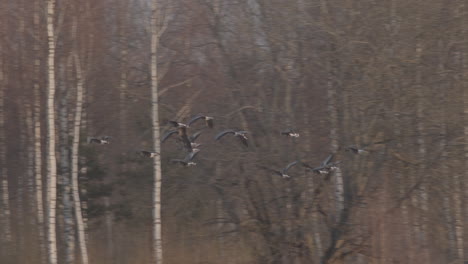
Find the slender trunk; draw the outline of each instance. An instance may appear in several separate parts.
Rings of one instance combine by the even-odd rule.
[[[41,63],[39,55],[40,51],[40,47],[38,39],[39,37],[39,27],[40,13],[39,1],[37,0],[34,3],[34,13],[33,17],[34,27],[34,35],[35,35],[33,47],[35,56],[34,60],[33,77],[34,110],[33,115],[34,137],[34,162],[35,194],[36,210],[38,233],[38,239],[40,251],[40,255],[41,263],[46,263],[46,253],[44,217],[43,189],[42,168],[42,147],[41,116],[41,106],[42,102],[41,97],[41,91],[39,79],[40,77],[40,71]]]
[[[161,153],[160,144],[159,104],[158,91],[157,59],[157,53],[159,41],[158,18],[158,9],[157,0],[152,0],[151,21],[151,61],[150,65],[151,69],[151,79],[152,119],[153,149],[156,153]],[[159,264],[163,264],[162,245],[161,220],[161,189],[162,175],[160,155],[157,155],[153,161],[154,178],[153,183],[153,201],[152,205],[153,217],[153,251],[154,263]]]
[[[78,242],[80,252],[81,262],[84,264],[88,264],[88,254],[86,244],[85,230],[83,221],[79,191],[78,174],[79,156],[80,129],[82,113],[83,97],[83,81],[81,67],[79,58],[76,53],[73,55],[76,69],[77,86],[76,105],[75,112],[73,137],[72,150],[72,188],[73,198],[75,213],[75,220],[77,228]]]
[[[60,146],[60,160],[59,160],[62,191],[62,200],[64,224],[65,257],[65,263],[73,263],[75,258],[74,254],[75,250],[74,238],[73,213],[73,207],[71,199],[70,176],[70,161],[69,144],[68,105],[68,99],[69,95],[67,87],[69,81],[65,76],[65,71],[70,63],[64,62],[60,69],[60,73],[62,81],[60,88],[61,95],[59,108]]]
[[[47,0],[47,26],[48,48],[48,62],[47,66],[48,76],[47,103],[47,184],[47,217],[48,221],[47,226],[47,240],[49,263],[52,264],[57,264],[56,221],[56,205],[57,187],[56,189],[57,174],[55,148],[56,148],[55,135],[55,54],[55,34],[54,30],[55,4],[55,0]]]

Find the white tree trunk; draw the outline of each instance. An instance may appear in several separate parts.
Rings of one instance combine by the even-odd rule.
[[[47,66],[48,76],[47,103],[47,184],[47,217],[48,221],[47,226],[47,243],[49,262],[51,264],[57,264],[56,220],[56,204],[57,188],[56,184],[57,178],[56,157],[55,150],[56,146],[55,137],[55,60],[55,41],[54,22],[55,0],[47,0],[47,26],[48,48],[48,62]]]
[[[158,96],[158,86],[157,63],[157,53],[159,41],[158,23],[158,9],[157,0],[152,0],[151,21],[151,61],[150,65],[151,69],[151,88],[152,110],[153,151],[161,154],[160,143],[159,107]],[[162,245],[161,218],[161,189],[162,175],[160,155],[157,155],[153,160],[154,179],[153,184],[153,200],[152,204],[153,216],[153,251],[154,263],[159,264],[163,264]]]
[[[72,188],[73,198],[75,213],[75,218],[77,229],[78,239],[78,243],[80,251],[81,261],[84,264],[88,264],[88,254],[86,244],[85,230],[82,215],[80,198],[79,194],[78,171],[79,155],[80,129],[82,112],[83,96],[83,79],[82,74],[81,67],[78,55],[75,52],[74,59],[77,76],[77,85],[76,106],[74,122],[73,138],[72,149]]]

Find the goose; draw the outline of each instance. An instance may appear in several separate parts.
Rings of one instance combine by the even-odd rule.
[[[387,139],[383,140],[375,142],[371,142],[371,143],[358,146],[359,145],[350,145],[344,148],[346,149],[343,149],[347,152],[351,152],[354,154],[366,154],[370,152],[367,148],[373,145],[390,143],[388,142],[394,141],[394,139]]]
[[[278,175],[282,177],[283,178],[290,178],[290,177],[287,173],[287,172],[290,168],[298,163],[298,161],[294,161],[294,162],[289,163],[286,167],[280,170],[271,169],[267,167],[262,166],[261,168],[265,169]]]
[[[169,120],[168,123],[170,124],[174,127],[178,128],[182,127],[186,128],[190,126],[188,125],[187,124],[172,120]]]
[[[110,142],[111,137],[109,136],[103,136],[100,138],[92,137],[88,137],[87,140],[88,144],[93,144],[91,143],[100,144],[109,144]]]
[[[192,142],[190,140],[187,134],[187,127],[181,126],[178,129],[178,134],[183,144],[187,150],[188,152],[192,152],[193,150],[192,146]]]
[[[240,139],[241,143],[245,146],[248,147],[248,143],[246,134],[248,133],[247,131],[237,130],[228,129],[228,130],[223,131],[216,135],[215,140],[218,140],[224,136],[228,134],[232,134]]]
[[[308,168],[312,170],[314,173],[323,174],[329,174],[331,170],[332,171],[336,170],[338,168],[337,165],[341,163],[340,161],[336,162],[332,162],[334,156],[335,155],[331,154],[317,167],[313,167],[309,165],[306,163],[302,162],[303,166]]]
[[[346,153],[347,152],[351,152],[355,154],[362,154],[370,152],[366,150],[365,151],[365,147],[368,147],[366,146],[365,146],[361,148],[356,145],[352,145],[345,148]]]
[[[195,166],[196,164],[196,163],[192,161],[199,152],[201,150],[197,149],[193,149],[193,151],[187,154],[185,158],[183,160],[179,159],[172,159],[171,162],[173,163],[177,163],[182,164],[182,165],[187,167],[190,166]]]
[[[299,137],[299,133],[296,132],[290,129],[287,130],[279,132],[281,133],[279,134],[289,137],[293,137],[297,138]]]
[[[204,119],[207,126],[207,127],[212,128],[213,128],[214,125],[213,120],[214,118],[212,117],[199,114],[199,115],[194,116],[187,124],[189,126],[193,123],[197,121],[197,120]]]
[[[192,147],[193,148],[195,148],[200,146],[203,144],[197,143],[194,141],[200,136],[203,131],[201,130],[199,131],[198,131],[188,137],[189,140]]]
[[[159,153],[151,151],[141,150],[136,152],[138,153],[138,154],[144,157],[153,158],[160,154]]]

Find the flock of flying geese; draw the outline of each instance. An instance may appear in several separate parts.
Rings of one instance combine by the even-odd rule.
[[[177,135],[179,141],[181,141],[187,153],[184,159],[171,159],[171,163],[177,163],[187,167],[196,165],[194,159],[200,151],[200,143],[195,142],[202,132],[201,130],[189,135],[188,130],[196,121],[204,120],[207,127],[212,129],[214,126],[214,118],[209,116],[198,114],[193,117],[186,123],[171,120],[167,123],[175,128],[164,134],[162,138],[161,143],[172,137]],[[311,166],[304,162],[297,160],[288,164],[287,166],[279,170],[270,168],[263,166],[259,167],[284,178],[291,178],[287,173],[289,169],[298,164],[301,164],[308,169],[317,174],[328,174],[332,171],[336,170],[340,161],[333,162],[333,154],[330,154],[319,166],[315,167]],[[249,145],[247,136],[248,132],[243,130],[226,129],[217,134],[214,138],[216,142],[225,136],[230,135],[238,138],[240,142],[243,146],[248,147]],[[104,136],[99,138],[95,137],[88,137],[87,143],[91,144],[98,144],[102,145],[110,143],[112,137],[108,136]],[[368,152],[365,147],[359,147],[355,145],[352,145],[345,148],[345,151],[351,152],[355,154],[362,154]],[[143,157],[153,158],[160,154],[154,151],[140,150],[136,152]],[[280,132],[280,135],[293,138],[298,138],[300,134],[291,129]]]

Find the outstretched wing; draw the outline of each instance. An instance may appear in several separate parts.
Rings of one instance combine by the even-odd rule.
[[[198,155],[199,151],[193,151],[191,152],[186,156],[185,161],[187,162],[191,161]]]
[[[230,129],[231,130],[226,130],[221,132],[215,136],[215,140],[218,140],[227,134],[235,134],[235,131]]]
[[[321,166],[323,167],[325,166],[332,161],[333,157],[333,154],[331,154],[322,162]]]
[[[178,131],[176,130],[172,130],[168,132],[163,136],[161,143],[162,141],[162,143],[164,142],[171,136],[174,134],[178,133]]]
[[[290,168],[298,163],[298,161],[293,161],[295,162],[292,162],[285,167],[283,171],[286,173]]]
[[[190,142],[194,142],[201,134],[201,133],[204,131],[200,130],[196,132],[189,137]]]
[[[191,126],[192,123],[196,122],[196,121],[201,119],[205,119],[205,116],[201,115],[197,115],[193,117],[193,118],[188,121],[187,125],[190,126]]]

